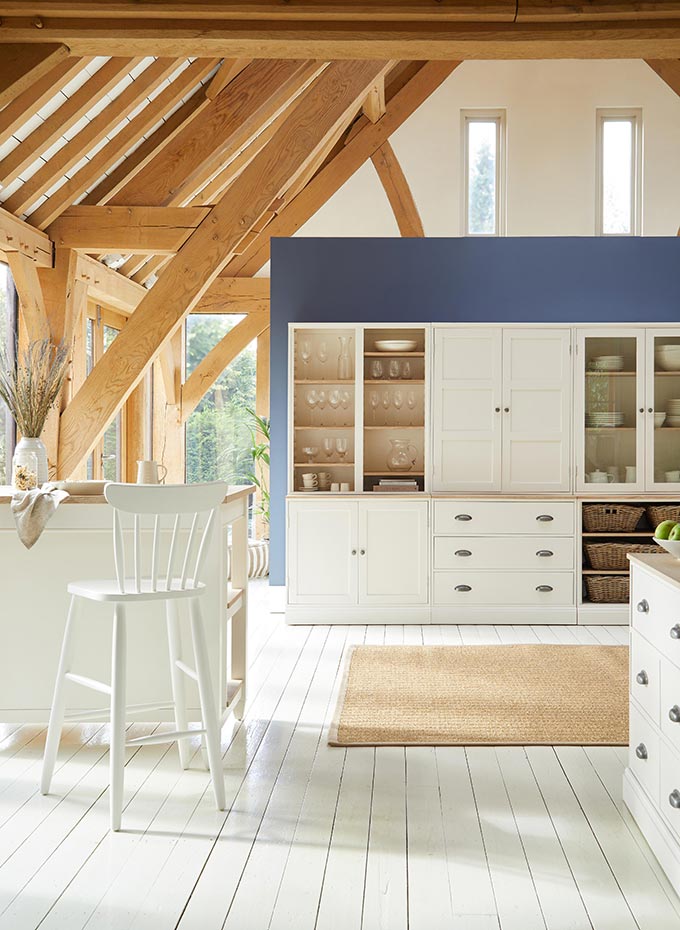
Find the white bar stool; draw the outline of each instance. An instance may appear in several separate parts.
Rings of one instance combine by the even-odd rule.
[[[195,485],[161,485],[106,484],[104,495],[114,510],[114,554],[116,579],[73,582],[67,588],[71,599],[62,646],[46,742],[40,792],[49,793],[64,719],[90,719],[110,714],[111,728],[110,759],[110,817],[112,831],[120,830],[123,794],[125,747],[176,740],[183,769],[189,764],[187,738],[204,735],[215,800],[219,810],[226,808],[220,744],[220,732],[199,600],[207,589],[199,579],[208,541],[216,520],[216,512],[229,488],[225,482]],[[126,706],[126,604],[152,601],[165,601],[173,702]],[[83,599],[113,604],[113,629],[110,685],[71,671],[74,620],[77,608]],[[174,709],[176,731],[125,741],[126,712],[152,711]],[[110,708],[65,714],[65,685],[68,680],[110,696]],[[188,730],[182,673],[197,681],[202,717],[202,729]],[[182,662],[177,602],[181,599],[188,602],[195,669]],[[141,528],[143,517],[153,523],[150,573],[143,576]],[[165,571],[159,569],[162,518],[173,524]],[[128,566],[132,565],[132,577],[126,577],[126,549],[121,514],[133,514],[132,553],[127,552]],[[182,517],[191,519],[186,544],[181,543]]]

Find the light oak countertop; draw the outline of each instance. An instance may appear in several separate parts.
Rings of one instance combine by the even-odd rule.
[[[231,486],[223,502],[227,504],[248,496],[256,491],[256,487],[252,485],[236,486]],[[78,495],[70,496],[61,503],[65,504],[106,504],[106,498],[102,495]],[[11,486],[0,486],[0,504],[10,504],[13,492]]]

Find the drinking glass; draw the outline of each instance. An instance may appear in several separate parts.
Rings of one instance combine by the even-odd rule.
[[[305,374],[308,372],[308,368],[312,353],[311,343],[309,339],[303,339],[300,344],[300,356],[303,362]]]
[[[416,406],[416,395],[414,391],[408,391],[406,397],[407,405],[409,409],[410,413],[409,418],[409,425],[413,425],[414,410]]]
[[[389,362],[389,366],[388,371],[390,379],[397,379],[400,377],[401,369],[400,361],[397,359],[391,359]]]
[[[322,366],[324,366],[328,360],[328,347],[326,341],[321,341],[317,348],[317,357]]]
[[[400,417],[400,411],[403,405],[404,400],[402,390],[395,390],[393,397],[393,404],[397,412],[397,416],[396,418],[398,423]]]
[[[335,441],[336,450],[341,461],[343,462],[348,450],[348,443],[347,439],[343,437],[338,437]]]
[[[401,375],[402,379],[406,380],[410,380],[412,375],[411,370],[411,362],[407,359],[402,362],[401,367]]]
[[[382,362],[380,359],[376,359],[371,362],[371,366],[370,370],[372,379],[377,380],[381,380],[383,377],[383,373],[384,371]]]
[[[329,392],[328,397],[328,403],[331,408],[335,414],[339,407],[341,402],[341,395],[340,390],[334,389]],[[337,419],[334,415],[333,420],[337,422]]]
[[[387,390],[383,392],[382,401],[382,405],[384,409],[385,413],[385,425],[387,425],[388,419],[388,412],[390,408],[391,404],[391,393]]]
[[[379,392],[374,390],[370,392],[369,396],[369,400],[372,411],[372,419],[373,425],[375,425],[376,411],[380,404],[380,397]]]
[[[315,460],[318,453],[318,447],[308,446],[310,447],[304,447],[302,451],[306,457],[307,456],[308,463],[312,464]]]
[[[310,409],[310,425],[313,426],[314,410],[318,402],[318,395],[316,389],[308,389],[305,394],[305,401],[307,405]]]
[[[335,442],[333,438],[329,437],[325,437],[323,440],[323,448],[327,459],[331,459],[335,451]]]
[[[317,405],[319,409],[320,413],[320,425],[323,426],[323,412],[325,408],[326,404],[326,394],[324,390],[319,390],[317,394]]]
[[[349,391],[343,390],[341,393],[341,402],[343,410],[343,425],[348,425],[348,417],[347,413],[349,409],[350,401],[351,399]]]

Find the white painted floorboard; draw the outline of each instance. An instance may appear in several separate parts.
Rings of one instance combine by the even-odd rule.
[[[626,644],[629,631],[621,627],[423,626],[284,627],[281,617],[266,611],[266,589],[258,583],[252,588],[249,705],[243,722],[229,721],[221,733],[228,811],[216,812],[197,740],[190,770],[181,771],[174,745],[150,745],[128,751],[123,833],[108,831],[108,725],[94,724],[67,728],[59,754],[52,795],[44,799],[37,791],[45,729],[41,726],[0,725],[0,930],[221,930],[615,930],[680,930],[680,904],[622,802],[621,779],[627,756],[623,748],[537,747],[391,747],[344,749],[327,747],[327,735],[338,693],[344,649],[353,644],[489,645],[507,643]],[[135,723],[129,728],[135,736],[153,732],[159,724]]]

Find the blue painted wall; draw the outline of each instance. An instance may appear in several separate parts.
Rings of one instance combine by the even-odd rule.
[[[271,584],[285,584],[284,536],[286,479],[287,355],[288,323],[293,322],[568,322],[680,322],[680,238],[578,238],[414,239],[292,238],[272,240],[271,341],[272,495]]]

